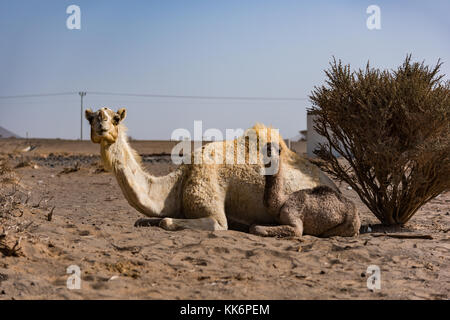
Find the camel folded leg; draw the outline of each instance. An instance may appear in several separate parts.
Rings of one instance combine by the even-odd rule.
[[[211,217],[204,217],[206,218],[188,219],[182,219],[166,218],[162,219],[159,225],[162,228],[166,230],[172,231],[184,229],[190,229],[211,231],[222,230],[227,230],[227,226],[223,226],[219,224],[217,220]]]
[[[298,226],[284,225],[274,226],[251,225],[249,232],[256,235],[267,237],[302,237],[302,229]]]
[[[283,225],[276,226],[272,226],[252,225],[250,228],[250,233],[261,236],[270,237],[301,237],[303,233],[303,221],[294,214],[283,208],[280,213],[279,222]]]

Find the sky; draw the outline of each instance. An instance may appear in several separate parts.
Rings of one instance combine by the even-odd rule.
[[[293,137],[306,127],[306,108],[311,106],[307,98],[315,86],[323,85],[325,78],[324,72],[333,56],[356,69],[364,67],[369,60],[373,67],[392,69],[401,64],[408,53],[412,53],[414,59],[434,65],[440,57],[444,63],[442,72],[450,76],[450,1],[372,1],[204,0],[165,1],[73,0],[48,0],[42,1],[0,0],[0,126],[22,136],[53,138],[78,139],[80,135],[80,98],[77,91],[87,91],[83,105],[94,110],[104,106],[114,109],[128,108],[125,122],[133,139],[170,139],[173,130],[184,128],[193,133],[194,121],[201,120],[203,129],[216,128],[223,132],[227,129],[247,128],[259,122],[278,128],[284,137]],[[102,95],[96,95],[89,92],[209,96],[284,97],[305,98],[297,101],[251,100],[205,100]],[[381,30],[369,30],[366,25],[368,5],[379,5],[381,12]],[[66,8],[75,4],[81,9],[81,30],[68,30]],[[73,92],[71,95],[6,99],[4,96]],[[89,138],[88,122],[84,119],[84,140]]]

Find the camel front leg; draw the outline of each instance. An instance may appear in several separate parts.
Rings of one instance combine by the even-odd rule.
[[[279,222],[283,225],[276,226],[272,226],[252,225],[250,228],[250,233],[261,236],[270,237],[301,237],[303,234],[303,222],[296,214],[289,211],[290,209],[282,208],[280,212]]]
[[[227,230],[227,226],[222,226],[217,220],[211,217],[205,217],[207,218],[187,219],[182,219],[166,218],[162,219],[159,225],[162,228],[166,230],[172,231],[186,229],[190,229],[210,231],[223,230]]]

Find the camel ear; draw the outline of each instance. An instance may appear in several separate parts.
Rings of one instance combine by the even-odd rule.
[[[119,115],[119,119],[118,123],[122,121],[126,116],[126,109],[124,108],[119,109],[117,112],[118,117]]]
[[[85,112],[85,117],[90,123],[93,118],[94,114],[91,109],[86,109]]]

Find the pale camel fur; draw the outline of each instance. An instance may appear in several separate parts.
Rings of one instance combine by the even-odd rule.
[[[229,221],[246,227],[256,224],[264,224],[277,223],[277,217],[271,214],[263,204],[264,178],[260,171],[265,168],[261,160],[252,165],[248,161],[243,164],[208,163],[196,164],[182,164],[176,170],[165,176],[159,177],[152,176],[143,169],[138,155],[130,146],[127,140],[126,129],[122,122],[127,112],[124,108],[115,112],[107,108],[103,108],[95,112],[86,109],[86,117],[91,125],[91,141],[100,144],[101,155],[105,168],[113,172],[124,195],[131,206],[151,219],[138,221],[136,225],[157,224],[166,230],[191,229],[214,230],[227,230]],[[282,160],[286,164],[283,175],[285,193],[291,193],[298,190],[324,185],[336,190],[334,183],[314,165],[289,150],[287,150]],[[213,142],[193,151],[191,156],[199,155],[205,159],[221,155],[224,161],[230,157],[235,160],[242,155],[247,161],[249,148],[245,133],[243,137],[230,141]],[[263,145],[271,139],[263,134],[268,128],[258,125],[253,128]],[[281,138],[279,143],[284,144]]]

